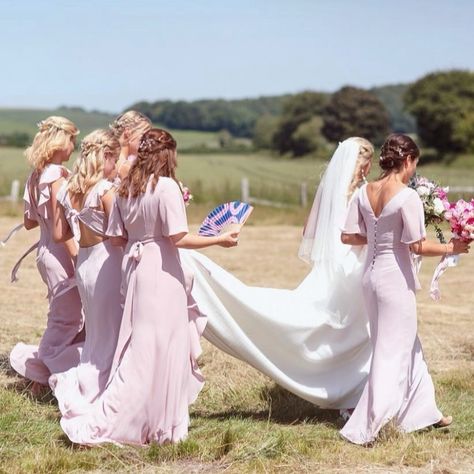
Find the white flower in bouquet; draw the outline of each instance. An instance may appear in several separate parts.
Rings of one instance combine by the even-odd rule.
[[[426,196],[430,194],[430,190],[428,186],[423,185],[416,187],[416,190],[420,197],[421,196]]]
[[[443,202],[440,198],[436,197],[438,198],[434,198],[433,202],[433,206],[435,214],[441,217],[445,211],[445,207]]]

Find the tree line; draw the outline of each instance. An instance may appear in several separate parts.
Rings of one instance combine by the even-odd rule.
[[[417,133],[423,144],[436,150],[441,154],[474,151],[474,73],[465,69],[432,73],[411,84],[379,87],[368,90],[350,86],[344,87],[332,94],[308,91],[293,95],[237,100],[221,100],[140,102],[129,107],[142,111],[155,122],[170,128],[209,131],[225,131],[232,136],[252,138],[255,148],[271,149],[281,154],[286,154],[296,157],[316,152],[327,145],[354,135],[366,137],[378,146],[389,132]]]

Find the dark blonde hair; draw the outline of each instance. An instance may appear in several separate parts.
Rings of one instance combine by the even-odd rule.
[[[68,190],[73,194],[85,194],[104,177],[103,174],[105,162],[105,155],[110,152],[118,157],[120,150],[120,145],[118,140],[110,130],[99,129],[90,133],[81,141],[80,154],[74,165],[72,173],[68,183]]]
[[[37,124],[39,129],[34,138],[31,146],[26,149],[25,155],[29,163],[38,171],[42,171],[47,164],[51,161],[55,152],[65,149],[68,145],[72,137],[74,137],[79,134],[79,131],[74,123],[65,117],[57,116],[51,116]]]
[[[139,144],[137,157],[128,174],[123,180],[118,191],[119,196],[124,197],[136,197],[145,192],[148,182],[152,176],[151,189],[154,190],[160,176],[169,177],[176,181],[175,175],[175,171],[177,164],[176,158],[177,154],[176,150],[177,146],[176,142],[170,133],[165,130],[156,128],[153,128],[144,134]]]

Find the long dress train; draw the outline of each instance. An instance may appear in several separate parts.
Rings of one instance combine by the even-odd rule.
[[[296,395],[322,407],[331,408],[353,408],[359,399],[368,373],[371,354],[367,316],[362,293],[362,276],[365,249],[356,249],[341,243],[340,234],[347,211],[349,186],[353,179],[360,148],[358,141],[352,138],[344,141],[337,148],[320,183],[306,227],[299,254],[305,260],[314,264],[312,270],[295,290],[252,287],[245,284],[200,253],[186,250],[180,252],[182,260],[189,272],[194,274],[193,298],[208,321],[204,335],[210,342],[225,352],[248,363]]]

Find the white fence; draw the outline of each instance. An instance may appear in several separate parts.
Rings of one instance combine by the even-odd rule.
[[[296,206],[287,203],[283,203],[271,200],[263,199],[251,196],[250,191],[250,184],[248,178],[244,177],[241,180],[241,201],[251,203],[279,208],[291,208]],[[306,182],[301,182],[300,187],[299,198],[300,206],[305,207],[308,205],[308,187]]]
[[[252,196],[251,193],[249,180],[246,176],[241,179],[241,201],[246,202],[279,208],[293,208],[297,206],[291,204],[278,202],[271,200],[263,199]],[[302,182],[299,187],[299,202],[301,207],[308,207],[308,187],[306,182]],[[474,194],[474,186],[449,186],[450,193],[458,193],[456,194],[469,193]]]
[[[282,203],[270,200],[262,199],[251,196],[250,185],[248,178],[244,177],[241,180],[241,201],[280,208],[290,208],[295,206],[290,204]],[[20,188],[20,184],[19,180],[13,180],[11,184],[11,190],[9,195],[7,196],[0,197],[0,200],[8,201],[15,203],[19,201]],[[308,203],[308,187],[306,182],[302,182],[300,185],[299,194],[299,198],[300,206],[307,207]],[[474,186],[450,186],[450,193],[470,193],[474,194]]]
[[[15,203],[19,201],[20,185],[20,181],[18,180],[13,180],[11,184],[11,190],[9,195],[0,197],[0,200],[7,201],[11,201],[9,202]]]

